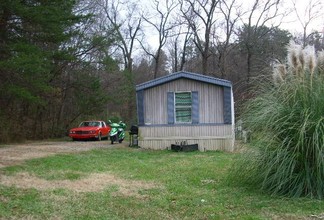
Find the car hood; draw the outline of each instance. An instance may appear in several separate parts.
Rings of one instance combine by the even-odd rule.
[[[83,127],[73,128],[69,130],[72,131],[81,131],[79,130],[84,131],[96,130],[100,128],[98,127],[92,127],[86,126],[88,127]]]

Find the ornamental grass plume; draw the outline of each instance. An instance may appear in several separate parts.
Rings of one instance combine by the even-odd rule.
[[[317,62],[318,70],[319,74],[324,74],[324,50],[320,51],[317,53]]]
[[[292,41],[291,41],[288,47],[288,65],[292,74],[298,76],[302,76],[302,71],[304,67],[305,63],[304,55],[302,49],[302,48],[300,45],[296,44]]]
[[[274,65],[273,71],[273,75],[274,83],[278,85],[278,82],[284,82],[287,77],[285,75],[290,75],[296,79],[298,78],[303,80],[306,76],[307,77],[312,79],[314,75],[317,64],[324,66],[324,53],[319,53],[323,58],[317,59],[314,46],[307,46],[303,49],[301,46],[294,43],[290,42],[288,49],[287,64],[288,68],[286,70],[286,65],[282,64],[278,64]],[[321,65],[321,59],[323,62]]]
[[[310,74],[311,78],[313,77],[315,69],[317,64],[316,61],[316,55],[314,46],[306,46],[304,50],[303,51],[305,55],[306,59],[306,71],[308,70]]]
[[[287,66],[282,64],[276,67],[273,74],[277,76],[281,83],[275,86],[270,83],[265,83],[263,87],[263,92],[247,104],[242,117],[246,127],[252,132],[252,141],[246,151],[241,154],[239,159],[236,160],[230,173],[230,179],[250,187],[257,188],[273,194],[294,197],[299,197],[306,196],[319,199],[324,199],[324,93],[324,76],[322,67],[323,57],[315,57],[315,53],[311,47],[300,50],[295,48],[302,48],[294,46],[288,50],[288,61]],[[302,65],[297,51],[302,52],[305,59],[304,67],[300,69]],[[286,77],[279,77],[280,72],[286,72]],[[297,67],[300,72],[296,74]],[[282,71],[277,67],[284,68]]]
[[[284,64],[278,63],[274,65],[273,70],[273,79],[275,84],[279,84],[283,82],[286,78],[287,73],[286,68],[286,66]]]

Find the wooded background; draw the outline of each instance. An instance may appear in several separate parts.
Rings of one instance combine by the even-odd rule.
[[[240,113],[241,104],[253,97],[259,82],[270,78],[272,65],[277,62],[285,62],[287,45],[291,39],[303,45],[310,44],[318,51],[324,49],[323,32],[311,29],[311,25],[323,16],[323,6],[321,0],[311,0],[301,15],[297,8],[297,1],[293,0],[292,8],[284,8],[282,0],[252,0],[248,6],[245,1],[233,0],[169,0],[161,1],[153,0],[149,2],[114,0],[8,0],[0,2],[0,139],[0,143],[29,139],[39,139],[60,137],[64,136],[70,127],[78,125],[81,120],[92,119],[105,120],[112,119],[125,121],[129,125],[136,123],[135,85],[168,74],[181,70],[199,73],[232,81],[234,90],[236,113]],[[286,18],[293,14],[301,32],[291,33],[281,27]]]

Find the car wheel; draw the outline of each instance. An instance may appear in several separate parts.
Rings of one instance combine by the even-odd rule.
[[[98,136],[97,140],[100,141],[102,140],[101,133],[99,133]]]

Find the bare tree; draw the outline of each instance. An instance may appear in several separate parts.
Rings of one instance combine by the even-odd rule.
[[[173,10],[177,7],[178,3],[174,0],[169,0],[165,1],[165,5],[162,5],[162,1],[154,0],[153,5],[154,13],[150,15],[142,17],[147,22],[154,32],[157,32],[158,36],[157,49],[153,52],[146,46],[141,41],[142,46],[146,53],[154,59],[155,65],[153,76],[155,78],[157,78],[159,70],[159,64],[163,48],[171,34],[172,30],[177,24],[172,22],[172,14]]]
[[[242,11],[242,3],[240,4],[237,3],[237,0],[221,0],[217,8],[220,15],[223,19],[218,23],[218,25],[213,28],[212,38],[213,42],[212,43],[215,49],[216,49],[215,54],[217,58],[217,68],[220,73],[221,78],[226,78],[228,65],[226,64],[228,56],[235,47],[230,44],[234,42],[234,36],[237,24],[239,20],[244,13]]]
[[[249,86],[252,74],[252,57],[254,54],[253,47],[254,49],[254,41],[253,43],[255,37],[261,38],[268,33],[266,32],[262,32],[263,28],[258,28],[269,25],[274,28],[280,25],[281,21],[285,14],[280,12],[280,0],[268,0],[264,1],[260,0],[254,0],[252,7],[248,13],[247,22],[243,21],[246,33],[244,45],[246,52],[246,69],[247,67],[246,76],[246,81],[248,88]],[[277,24],[273,23],[275,18],[278,20]],[[265,29],[266,31],[270,31],[271,29],[270,27],[269,29]]]
[[[292,0],[293,5],[296,16],[303,29],[303,34],[302,43],[304,47],[305,47],[308,41],[309,37],[311,37],[312,33],[308,34],[308,30],[310,24],[323,15],[323,4],[322,0],[309,0],[306,6],[303,11],[299,10],[298,9],[296,0]]]
[[[202,73],[207,75],[208,71],[208,59],[211,55],[210,50],[210,41],[212,28],[216,21],[215,16],[215,11],[216,7],[220,0],[202,0],[198,1],[194,0],[180,0],[180,9],[183,15],[191,29],[193,33],[194,37],[194,42],[199,51],[201,55],[202,61]]]
[[[142,24],[142,18],[140,10],[139,5],[131,1],[123,2],[116,0],[111,1],[107,0],[97,0],[97,4],[102,10],[105,17],[108,21],[108,25],[112,25],[111,26],[115,33],[116,41],[116,45],[118,49],[121,53],[124,66],[129,72],[132,72],[134,46],[140,32]]]
[[[172,71],[175,72],[184,70],[184,67],[187,60],[187,55],[188,51],[187,47],[190,40],[192,36],[192,33],[189,26],[185,24],[180,21],[179,26],[175,29],[174,33],[171,38],[170,41],[168,49],[169,52],[172,65]],[[181,19],[180,17],[179,20]]]
[[[140,36],[143,21],[141,8],[138,2],[133,1],[111,0],[95,0],[93,3],[97,31],[95,36],[99,36],[99,41],[105,41],[110,39],[110,48],[102,48],[99,59],[102,64],[101,72],[103,70],[102,75],[110,78],[105,83],[105,88],[107,88],[107,93],[111,94],[112,97],[110,101],[113,105],[107,105],[112,114],[116,114],[120,116],[125,120],[132,121],[135,116],[135,95],[133,67],[133,58],[136,47],[137,41]]]

